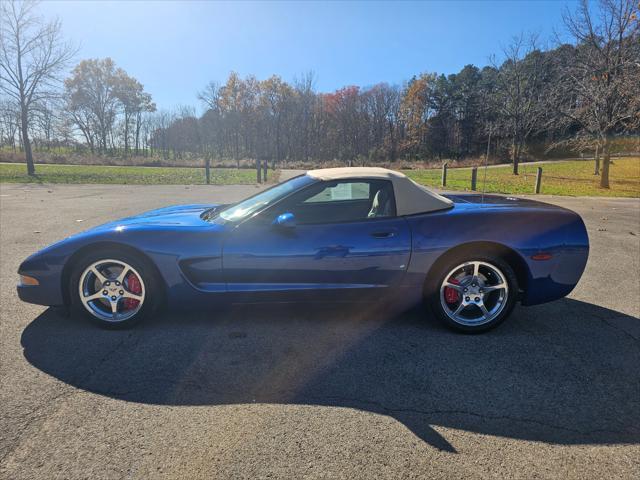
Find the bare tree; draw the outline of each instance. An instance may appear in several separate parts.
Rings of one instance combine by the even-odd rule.
[[[317,100],[317,96],[315,92],[315,87],[316,77],[314,71],[309,71],[294,80],[294,86],[296,94],[296,100],[297,104],[296,113],[292,116],[292,120],[296,122],[295,126],[299,132],[298,139],[298,157],[306,160],[310,157],[311,147],[311,126],[313,121],[314,107]]]
[[[544,89],[545,77],[548,71],[548,57],[537,47],[537,39],[534,35],[527,39],[523,34],[515,38],[504,50],[505,62],[498,68],[494,61],[494,66],[498,73],[496,79],[498,100],[494,103],[498,106],[502,121],[500,125],[505,133],[512,141],[513,174],[518,176],[518,168],[521,155],[528,138],[542,126],[543,118],[548,111],[544,97],[545,93]]]
[[[640,125],[640,104],[638,98],[638,90],[640,83],[640,25],[637,0],[600,0],[597,15],[592,12],[587,1],[582,0],[575,12],[565,12],[564,22],[575,43],[575,52],[559,86],[559,96],[573,99],[562,112],[570,119],[580,125],[585,133],[596,139],[596,149],[600,149],[603,155],[600,186],[609,189],[610,143],[613,135],[637,129]]]
[[[202,91],[198,92],[197,97],[203,104],[207,109],[216,111],[220,108],[219,104],[220,98],[221,92],[220,94],[221,87],[217,82],[211,81],[205,87]]]
[[[19,110],[15,102],[7,99],[0,102],[0,141],[4,144],[9,145],[15,154],[16,151],[16,134],[19,128],[20,122],[20,117]]]
[[[50,150],[51,144],[53,139],[57,116],[56,112],[60,110],[50,101],[43,101],[34,106],[31,117],[32,129],[35,127],[36,129],[35,133],[32,131],[32,139],[37,150],[37,143],[44,144],[47,150]]]
[[[200,119],[200,136],[203,140],[203,149],[206,159],[210,162],[214,152],[217,148],[218,156],[222,156],[222,149],[223,145],[222,138],[222,123],[220,103],[221,87],[217,82],[211,81],[197,96],[204,106],[206,110]]]
[[[75,49],[69,44],[63,41],[61,31],[61,23],[57,20],[46,22],[35,13],[36,1],[28,0],[22,2],[13,1],[2,1],[0,8],[0,90],[12,98],[19,104],[21,120],[21,133],[26,159],[28,174],[33,175],[35,170],[29,137],[29,127],[30,115],[34,106],[49,97],[59,81],[61,73],[75,53]]]

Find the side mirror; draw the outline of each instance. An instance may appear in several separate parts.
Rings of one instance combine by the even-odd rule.
[[[280,215],[274,220],[273,225],[276,226],[286,228],[292,228],[296,227],[296,220],[294,214],[287,212]]]

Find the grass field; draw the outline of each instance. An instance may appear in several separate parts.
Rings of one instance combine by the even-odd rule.
[[[62,183],[85,184],[206,184],[205,168],[153,167],[121,167],[99,166],[51,165],[36,165],[36,175],[32,177],[26,174],[26,166],[22,164],[0,164],[0,182],[23,183]],[[211,170],[211,184],[218,185],[241,184],[251,184],[256,182],[256,172],[252,169],[219,168]]]
[[[520,194],[534,194],[536,167],[541,166],[543,171],[540,193],[545,194],[576,196],[601,196],[640,197],[640,157],[616,158],[610,168],[610,189],[599,188],[600,177],[593,175],[594,161],[560,161],[533,166],[534,165],[520,164],[520,175],[513,176],[511,165],[491,167],[486,170],[486,193]],[[471,168],[466,168],[448,169],[446,190],[471,190]],[[441,169],[425,169],[423,170],[407,170],[403,172],[417,182],[427,186],[441,187]],[[485,173],[484,168],[478,168],[477,190],[481,192]]]
[[[27,176],[25,164],[10,164],[0,163],[0,182],[27,183],[121,184],[205,184],[204,168],[162,167],[132,167],[52,165],[36,165],[36,177]],[[610,171],[610,189],[599,188],[599,176],[593,175],[593,161],[558,161],[539,165],[543,168],[541,193],[558,195],[640,197],[640,157],[615,158]],[[537,166],[521,164],[519,176],[512,175],[510,165],[487,168],[486,193],[533,194]],[[217,168],[211,170],[211,183],[215,185],[242,184],[252,184],[256,181],[254,169]],[[471,168],[458,168],[448,170],[447,190],[470,190]],[[441,187],[441,169],[404,170],[409,177],[420,183],[428,186]],[[485,171],[479,167],[477,189],[481,192]],[[270,182],[278,178],[270,172]]]

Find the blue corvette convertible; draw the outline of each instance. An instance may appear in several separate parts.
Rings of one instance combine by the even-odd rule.
[[[496,326],[506,319],[517,301],[527,306],[556,300],[571,292],[585,269],[589,247],[584,221],[573,211],[538,202],[507,197],[463,194],[442,196],[430,191],[397,172],[379,168],[335,168],[310,171],[233,205],[189,205],[168,207],[108,223],[70,237],[27,258],[19,268],[18,294],[23,301],[44,305],[67,306],[103,326],[114,328],[129,326],[161,306],[206,308],[227,301],[385,300],[409,305],[424,301],[443,323],[463,332],[481,332]]]

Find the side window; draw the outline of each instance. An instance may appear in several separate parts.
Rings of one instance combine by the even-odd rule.
[[[363,182],[346,182],[328,186],[316,194],[306,199],[303,203],[310,203],[353,200],[370,200],[370,183],[362,181]]]
[[[312,186],[282,202],[270,216],[274,217],[285,212],[293,213],[298,224],[318,224],[357,221],[375,218],[393,217],[396,213],[393,187],[390,181],[382,180],[363,180],[330,181],[322,182]]]

